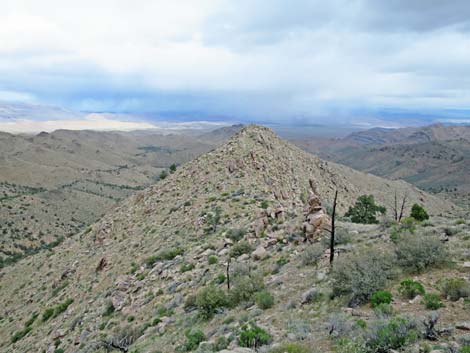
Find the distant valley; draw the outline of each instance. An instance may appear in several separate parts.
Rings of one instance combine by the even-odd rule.
[[[170,165],[178,166],[205,152],[209,151],[239,130],[241,126],[234,126],[211,131],[194,131],[190,134],[166,135],[149,131],[143,132],[105,132],[58,130],[52,133],[41,133],[33,136],[0,133],[0,266],[4,266],[36,252],[56,246],[66,237],[76,233],[98,219],[119,202],[139,190],[154,183],[170,172]]]

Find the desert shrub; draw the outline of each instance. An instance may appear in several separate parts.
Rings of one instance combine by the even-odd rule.
[[[162,170],[159,175],[159,179],[163,180],[168,176],[168,172],[166,170]]]
[[[226,275],[223,273],[219,273],[216,278],[215,281],[215,283],[220,284],[224,283],[226,280]]]
[[[221,336],[217,338],[214,344],[214,351],[217,352],[221,351],[222,350],[227,349],[230,343],[230,340],[224,336]]]
[[[185,331],[186,341],[183,346],[183,350],[186,351],[192,351],[198,348],[199,344],[205,340],[206,339],[204,334],[200,329],[196,329],[192,328]]]
[[[159,261],[170,260],[174,259],[176,256],[184,254],[184,250],[178,247],[173,248],[165,249],[159,251],[157,254],[149,257],[144,260],[144,263],[148,268],[153,266],[155,263]]]
[[[444,230],[445,235],[449,236],[453,236],[459,233],[459,229],[455,227],[445,227]]]
[[[226,235],[227,237],[235,242],[237,242],[241,240],[247,232],[246,229],[242,228],[237,228],[239,229],[232,229],[228,230]]]
[[[42,321],[44,322],[50,319],[50,318],[54,318],[56,317],[66,310],[67,310],[68,306],[72,304],[73,303],[73,299],[68,298],[70,299],[67,299],[63,302],[56,305],[54,307],[48,308],[45,310],[42,316]]]
[[[316,244],[310,245],[304,249],[304,250],[301,254],[301,261],[304,266],[316,265],[320,260],[322,257],[324,253],[324,247],[320,244]]]
[[[374,313],[379,317],[387,317],[392,316],[393,312],[394,314],[393,306],[390,304],[385,303],[381,303],[374,306]]]
[[[264,310],[267,309],[271,308],[274,304],[274,298],[270,292],[266,290],[263,290],[255,294],[255,301],[258,307]]]
[[[389,291],[380,290],[375,292],[374,292],[371,297],[371,304],[374,308],[382,304],[390,304],[392,301],[392,295]]]
[[[105,308],[102,315],[104,316],[108,316],[115,312],[115,308],[111,300],[108,300],[106,303]]]
[[[435,294],[428,293],[423,296],[422,304],[424,304],[425,308],[429,310],[436,310],[444,306],[441,300],[439,295]]]
[[[215,255],[212,255],[208,256],[208,261],[209,265],[217,264],[218,260],[218,257]]]
[[[230,250],[230,256],[234,258],[241,256],[241,255],[249,253],[253,251],[253,249],[251,245],[246,241],[241,241],[235,244],[234,244]]]
[[[411,217],[420,222],[424,221],[429,219],[429,216],[427,212],[424,208],[424,207],[418,204],[413,204],[413,205],[411,209],[410,217]]]
[[[416,341],[419,337],[419,332],[416,323],[411,319],[403,317],[395,317],[388,320],[381,320],[370,325],[368,330],[365,333],[365,347],[369,352],[386,353],[392,349],[396,350]]]
[[[227,306],[227,298],[225,294],[221,289],[211,285],[205,287],[198,291],[195,300],[195,304],[199,311],[202,318],[206,319],[210,319],[215,314],[217,310],[226,306]]]
[[[442,289],[442,294],[446,297],[453,301],[456,301],[461,298],[466,298],[470,297],[470,283],[466,282],[463,278],[452,278],[444,281]]]
[[[400,288],[399,286],[398,291],[403,298],[411,299],[415,298],[418,295],[423,295],[425,294],[425,290],[423,286],[420,282],[412,280],[413,279],[404,279],[400,284]]]
[[[20,340],[24,337],[30,332],[31,332],[32,328],[31,326],[27,326],[22,329],[22,330],[15,332],[15,333],[11,338],[11,342],[14,343]]]
[[[354,206],[351,206],[345,216],[350,218],[352,222],[357,223],[374,224],[379,222],[376,218],[377,213],[385,214],[386,210],[385,207],[377,205],[373,195],[361,195],[357,200]]]
[[[237,305],[243,302],[247,302],[252,301],[255,294],[261,291],[265,288],[264,281],[261,275],[257,273],[251,273],[248,275],[235,277],[233,282],[233,286],[229,293],[229,297],[231,305]]]
[[[289,343],[284,343],[280,345],[280,346],[273,349],[269,350],[269,353],[311,353],[312,351],[308,348],[305,346],[298,343],[288,342]]]
[[[127,352],[129,348],[142,334],[142,329],[137,327],[126,326],[124,327],[120,327],[116,328],[112,335],[108,337],[104,340],[107,346],[111,346],[115,348],[124,352]]]
[[[430,267],[444,264],[447,260],[447,253],[439,238],[432,236],[412,236],[408,237],[405,237],[397,244],[396,251],[398,262],[406,271],[413,272],[420,272]]]
[[[368,301],[373,293],[387,286],[390,280],[396,276],[395,259],[393,255],[387,252],[383,252],[373,248],[366,251],[346,255],[338,259],[332,271],[333,287],[333,296],[345,295],[349,296],[349,305],[354,306]]]
[[[352,237],[348,230],[343,228],[337,228],[335,234],[335,245],[342,245],[350,243],[352,239]],[[322,237],[321,242],[324,248],[326,248],[330,246],[330,237],[328,232],[328,236]]]
[[[271,337],[267,331],[261,328],[252,322],[248,322],[250,323],[245,323],[242,327],[240,331],[239,340],[239,346],[244,347],[252,348],[256,350],[261,346],[270,343]]]
[[[185,272],[187,272],[193,270],[195,267],[195,265],[191,263],[182,263],[180,267],[180,271],[184,273]]]

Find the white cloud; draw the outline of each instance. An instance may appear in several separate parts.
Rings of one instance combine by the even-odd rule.
[[[209,113],[245,114],[254,113],[282,118],[290,115],[323,113],[333,106],[384,107],[401,107],[468,108],[470,38],[464,27],[470,20],[470,8],[465,0],[451,0],[434,8],[422,0],[411,2],[396,0],[381,3],[369,0],[336,0],[327,2],[306,0],[283,1],[277,0],[172,0],[114,0],[67,2],[56,0],[6,0],[0,13],[0,92],[28,92],[24,99],[34,97],[54,103],[105,110],[129,108],[142,111],[175,110],[185,110],[195,101]],[[158,98],[162,96],[191,97],[187,102],[178,98],[171,104]]]

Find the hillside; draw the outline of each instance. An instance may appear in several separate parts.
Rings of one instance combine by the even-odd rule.
[[[298,146],[310,152],[319,154],[323,158],[347,165],[358,170],[393,179],[401,179],[411,183],[422,189],[465,205],[470,204],[470,180],[468,176],[470,172],[470,126],[444,126],[439,124],[417,128],[387,129],[377,128],[352,134],[342,139],[318,139],[295,141]]]
[[[7,264],[24,256],[56,245],[66,237],[85,228],[122,200],[158,180],[161,172],[167,171],[171,164],[180,165],[215,147],[236,130],[227,130],[208,132],[202,138],[184,135],[165,135],[154,133],[141,134],[133,133],[58,130],[51,133],[41,133],[35,136],[15,135],[0,132],[0,264]]]
[[[251,319],[271,333],[275,344],[285,340],[306,342],[320,351],[329,351],[332,346],[324,323],[333,311],[342,311],[343,302],[337,299],[330,301],[324,294],[320,305],[304,295],[313,286],[325,293],[331,285],[326,260],[322,259],[318,267],[301,265],[312,244],[304,242],[303,223],[309,212],[307,202],[312,201],[311,184],[324,205],[331,202],[334,191],[339,190],[339,210],[342,215],[360,194],[373,194],[380,204],[392,204],[394,192],[407,193],[411,202],[420,202],[439,220],[438,214],[450,215],[458,211],[452,204],[425,193],[402,181],[389,181],[329,162],[325,162],[280,139],[269,129],[257,126],[250,126],[243,129],[223,145],[187,163],[165,179],[131,197],[89,229],[68,239],[51,251],[37,254],[4,269],[1,275],[0,308],[0,352],[44,351],[81,352],[129,351],[136,352],[175,352],[185,341],[185,328],[200,328],[209,341],[234,346],[243,322]],[[213,298],[218,307],[213,318],[201,318],[201,305],[192,296],[211,285],[225,292],[227,262],[231,257],[230,274],[234,286],[231,293],[239,293],[239,304],[225,308]],[[353,236],[353,244],[341,248],[347,253],[358,247],[370,247],[381,239],[386,246],[393,246],[388,237],[389,233],[378,226],[362,226],[343,223],[344,228]],[[244,296],[252,287],[264,284],[274,295],[274,307],[261,309]],[[465,222],[458,227],[459,232],[469,232]],[[208,344],[201,352],[214,351]],[[431,226],[434,232],[439,235],[442,230]]]

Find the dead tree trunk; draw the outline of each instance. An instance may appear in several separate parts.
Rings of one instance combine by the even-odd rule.
[[[338,192],[336,189],[333,205],[332,216],[331,216],[330,245],[330,257],[329,261],[331,266],[334,260],[335,242],[335,222],[336,212],[337,200]]]
[[[227,290],[230,291],[230,263],[231,259],[229,256],[227,263],[226,271],[227,285]]]

